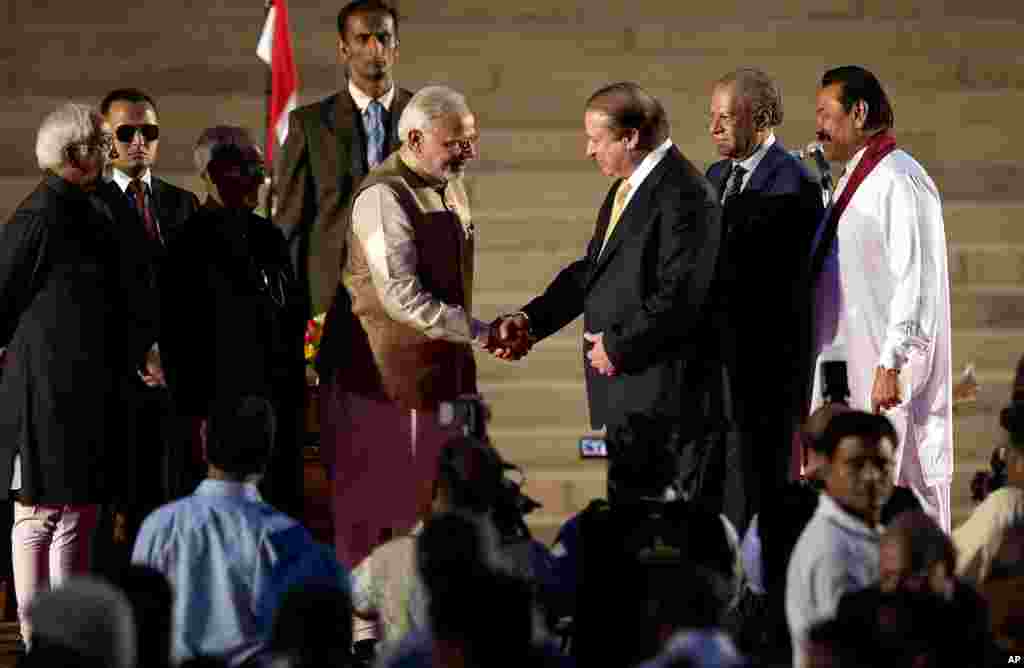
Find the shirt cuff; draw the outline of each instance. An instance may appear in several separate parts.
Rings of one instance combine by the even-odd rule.
[[[903,366],[905,362],[905,357],[897,352],[897,346],[893,345],[885,345],[878,364],[885,369],[900,370]]]
[[[483,349],[489,339],[490,324],[471,317],[469,317],[470,329],[470,333],[474,343]]]

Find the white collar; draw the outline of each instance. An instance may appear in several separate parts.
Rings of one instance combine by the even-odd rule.
[[[671,138],[668,138],[660,145],[649,153],[638,166],[627,180],[630,187],[628,201],[645,179],[661,161],[673,145]]]
[[[854,171],[866,152],[868,146],[866,145],[858,150],[844,166],[843,176],[849,176]]]
[[[363,114],[372,100],[377,99],[386,110],[390,110],[393,101],[396,93],[396,87],[393,82],[390,89],[382,96],[378,98],[372,98],[356,86],[350,78],[348,85],[348,90],[357,108]]]
[[[881,534],[879,527],[871,527],[862,520],[843,509],[837,503],[826,491],[819,495],[817,512],[841,527],[857,534],[877,540]]]
[[[742,161],[734,162],[743,168],[746,174],[752,174],[764,157],[769,149],[776,141],[773,131],[770,131],[768,136],[762,144],[752,154]]]
[[[129,176],[117,168],[112,168],[111,173],[111,178],[118,186],[122,192],[126,193],[130,183],[133,179]],[[142,182],[146,185],[147,189],[151,191],[152,187],[152,175],[151,170],[147,168],[141,177]]]

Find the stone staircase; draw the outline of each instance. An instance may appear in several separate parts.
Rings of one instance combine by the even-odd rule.
[[[512,4],[486,0],[400,1],[402,49],[398,82],[407,87],[446,82],[466,92],[483,128],[482,157],[469,178],[479,236],[476,310],[485,319],[522,305],[585,247],[597,208],[609,184],[583,156],[582,105],[592,90],[611,81],[632,78],[660,97],[670,113],[675,143],[700,167],[715,158],[704,121],[711,81],[736,66],[755,65],[775,75],[784,90],[786,119],[778,135],[787,146],[800,147],[812,137],[815,86],[826,66],[861,63],[878,73],[894,101],[899,141],[934,175],[944,197],[953,294],[955,365],[975,362],[982,387],[977,402],[958,411],[955,522],[966,516],[969,475],[984,465],[999,434],[997,412],[1008,398],[1013,366],[1024,351],[1024,210],[1021,114],[1024,110],[1024,59],[1019,49],[1024,4],[1000,1],[852,0],[782,0],[753,6],[745,0],[687,4],[665,0],[524,0]],[[167,179],[198,191],[199,182],[192,172],[191,143],[204,127],[218,123],[243,124],[263,133],[265,70],[254,53],[263,13],[260,0],[186,0],[182,2],[78,3],[8,2],[5,39],[0,40],[0,74],[8,92],[0,102],[0,145],[8,157],[0,166],[0,220],[4,220],[37,181],[33,136],[43,115],[67,97],[96,103],[112,87],[141,86],[158,98],[163,131],[158,172]],[[495,412],[491,433],[507,457],[527,470],[527,491],[545,504],[530,520],[540,537],[549,538],[560,522],[605,487],[602,463],[579,461],[575,442],[588,431],[578,322],[517,364],[480,358],[480,383]],[[331,93],[339,86],[334,23],[341,1],[288,0],[303,103]]]

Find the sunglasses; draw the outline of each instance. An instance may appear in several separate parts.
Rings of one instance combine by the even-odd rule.
[[[123,143],[129,143],[134,140],[137,132],[141,132],[144,139],[147,143],[154,141],[159,138],[159,126],[154,124],[130,125],[125,124],[118,127],[115,132],[116,139]]]

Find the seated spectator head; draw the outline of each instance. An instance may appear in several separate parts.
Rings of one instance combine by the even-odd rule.
[[[136,634],[131,605],[124,595],[109,584],[96,578],[83,576],[72,578],[59,588],[38,593],[30,602],[27,613],[32,625],[32,636],[28,640],[32,652],[48,653],[69,655],[76,652],[86,659],[86,664],[111,668],[134,668],[136,664]]]
[[[163,668],[170,665],[172,625],[173,621],[173,593],[167,578],[154,568],[137,564],[133,564],[121,569],[113,583],[126,597],[131,606],[135,622],[136,636],[136,645],[138,649],[138,665],[142,668]]]
[[[269,646],[274,656],[287,657],[290,668],[318,668],[322,666],[343,667],[351,664],[352,628],[352,602],[348,592],[333,580],[312,580],[290,590],[283,599],[275,615]]]
[[[681,449],[681,436],[673,420],[639,414],[626,415],[625,423],[609,429],[607,440],[608,444],[609,466],[607,481],[608,489],[608,499],[610,503],[629,502],[645,499],[669,500],[676,497],[675,485],[679,475],[679,453]]]
[[[274,411],[269,401],[261,397],[247,396],[216,403],[206,423],[203,442],[209,478],[241,482],[254,482],[262,476],[274,442],[276,426]]]
[[[646,587],[645,597],[647,622],[645,626],[655,634],[655,647],[662,648],[671,636],[682,630],[713,630],[722,626],[731,595],[727,584],[721,574],[705,566],[690,561],[651,567],[645,570],[646,582],[640,584]]]
[[[36,144],[36,157],[40,169],[56,175],[86,191],[95,190],[110,155],[111,147],[111,137],[104,131],[104,120],[98,111],[86,105],[71,103],[66,103],[47,115],[38,129]]]
[[[804,476],[809,480],[821,483],[827,461],[827,457],[820,449],[822,438],[829,423],[834,416],[852,411],[848,405],[836,402],[831,402],[822,405],[811,414],[800,431],[804,468]]]
[[[1012,526],[1005,530],[1002,540],[994,558],[988,579],[995,579],[1024,576],[1024,526]]]
[[[246,128],[234,126],[216,126],[202,131],[194,147],[194,158],[197,169],[210,199],[217,204],[227,209],[239,211],[251,211],[259,205],[259,194],[266,177],[262,152]]]
[[[431,590],[436,586],[443,586],[450,580],[483,570],[494,570],[499,562],[499,540],[493,525],[486,517],[459,512],[447,512],[429,517],[416,542],[416,554],[418,571],[427,589]]]
[[[443,590],[431,589],[428,612],[435,645],[435,665],[452,666],[511,666],[528,665],[533,643],[534,627],[534,597],[530,585],[518,576],[498,570],[484,570],[451,579]],[[488,602],[486,614],[482,614],[480,604],[484,601]]]
[[[905,512],[896,517],[887,527],[881,538],[880,551],[880,588],[887,593],[903,590],[917,592],[930,592],[948,599],[952,598],[955,582],[956,551],[950,537],[928,516],[922,512]]]
[[[1007,444],[1004,454],[1006,475],[1006,484],[1017,487],[1024,487],[1024,400],[1011,402],[1011,404],[1002,410],[1000,417],[1001,424],[1008,433]]]
[[[504,465],[500,455],[494,447],[485,441],[469,436],[459,436],[448,440],[442,448],[438,461],[438,473],[434,483],[432,511],[437,513],[454,512],[485,514],[493,509],[502,489]]]
[[[898,438],[890,421],[883,416],[859,411],[852,411],[835,416],[830,420],[821,440],[820,450],[826,459],[823,475],[826,493],[841,507],[870,526],[879,525],[883,506],[892,492],[894,453]]]
[[[803,646],[804,668],[859,668],[873,664],[870,656],[871,628],[861,620],[854,624],[830,618],[813,625],[809,630]]]

